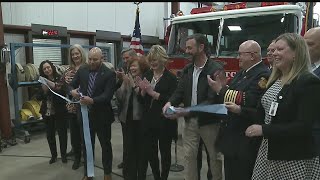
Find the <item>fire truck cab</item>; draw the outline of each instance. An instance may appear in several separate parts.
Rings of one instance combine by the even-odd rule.
[[[239,69],[238,60],[238,48],[241,43],[249,39],[257,41],[260,45],[262,50],[262,59],[266,61],[267,48],[271,41],[281,34],[288,32],[301,34],[303,29],[305,11],[301,6],[284,3],[281,5],[276,5],[260,2],[251,2],[261,7],[256,7],[248,2],[230,4],[219,8],[215,7],[206,7],[197,11],[192,10],[194,14],[175,17],[172,20],[167,52],[170,58],[170,62],[167,67],[175,74],[191,61],[186,59],[185,46],[187,36],[191,35],[195,33],[200,33],[206,36],[209,42],[211,53],[210,58],[222,62],[225,69],[227,78],[231,79]],[[205,8],[210,11],[204,13]]]

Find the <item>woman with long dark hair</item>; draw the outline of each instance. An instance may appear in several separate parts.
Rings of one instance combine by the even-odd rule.
[[[39,95],[38,99],[42,101],[40,112],[42,116],[47,127],[46,128],[47,139],[49,146],[51,154],[51,158],[49,164],[55,163],[57,160],[57,151],[55,134],[57,130],[58,132],[62,162],[67,163],[66,153],[67,145],[67,120],[64,118],[66,114],[66,102],[62,99],[51,92],[48,87],[42,84],[42,91]],[[57,72],[55,66],[48,59],[40,63],[39,72],[40,76],[46,78],[50,88],[54,91],[64,96],[66,93],[62,87],[63,83],[61,77]]]

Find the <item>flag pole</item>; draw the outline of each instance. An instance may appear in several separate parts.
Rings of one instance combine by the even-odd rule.
[[[142,2],[134,2],[135,5],[137,5],[135,21],[134,29],[131,40],[130,48],[132,48],[136,51],[138,55],[143,55],[144,53],[143,48],[141,42],[141,33],[139,17],[139,12],[140,14],[139,8],[139,4]]]

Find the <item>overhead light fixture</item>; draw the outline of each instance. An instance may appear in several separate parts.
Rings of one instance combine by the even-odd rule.
[[[240,26],[228,26],[229,30],[232,31],[241,31],[242,30]]]

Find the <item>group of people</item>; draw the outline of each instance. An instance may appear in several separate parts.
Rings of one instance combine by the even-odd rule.
[[[95,135],[97,134],[102,150],[102,158],[105,180],[111,179],[112,160],[111,131],[111,125],[115,118],[111,105],[111,99],[115,94],[118,104],[118,116],[123,128],[124,168],[123,172],[125,179],[145,179],[148,165],[150,163],[155,179],[167,179],[171,163],[171,143],[177,132],[177,122],[165,118],[162,114],[162,108],[176,88],[177,78],[165,67],[168,57],[164,48],[159,45],[152,46],[147,56],[138,56],[133,49],[127,49],[122,52],[123,61],[116,70],[109,68],[103,64],[104,59],[100,48],[95,47],[90,50],[87,58],[82,47],[78,44],[71,46],[69,52],[70,66],[62,76],[58,74],[52,62],[45,60],[40,64],[39,69],[41,76],[45,78],[50,89],[75,101],[80,100],[80,104],[88,105],[89,124],[93,153],[95,145]],[[37,98],[42,101],[41,112],[47,125],[47,138],[52,156],[49,162],[51,164],[57,161],[57,151],[54,132],[58,131],[62,163],[67,163],[67,119],[70,119],[71,141],[75,159],[72,169],[78,169],[81,161],[81,151],[83,151],[85,166],[84,179],[93,179],[87,176],[86,148],[84,144],[84,139],[81,113],[79,104],[67,103],[62,99],[51,92],[47,86],[42,85],[42,91]],[[161,161],[158,157],[158,150],[161,154]]]
[[[116,73],[102,63],[104,60],[101,49],[96,47],[91,49],[87,57],[83,48],[80,45],[76,44],[70,47],[69,54],[70,62],[69,67],[63,75],[58,74],[54,65],[48,60],[43,61],[39,67],[39,72],[42,77],[46,78],[47,85],[55,92],[61,95],[66,96],[75,101],[80,101],[80,103],[88,106],[89,124],[93,153],[95,145],[95,135],[97,134],[102,150],[102,158],[104,170],[104,179],[107,180],[111,179],[112,160],[111,133],[111,124],[114,120],[114,117],[111,102],[116,86]],[[51,154],[50,164],[57,162],[57,150],[55,136],[55,132],[58,132],[59,138],[61,157],[63,163],[67,163],[67,130],[68,124],[70,121],[71,138],[71,142],[75,157],[72,169],[78,169],[80,165],[82,150],[84,156],[85,166],[84,179],[87,179],[86,156],[86,149],[84,143],[82,120],[79,104],[67,103],[61,98],[55,95],[49,89],[46,85],[42,84],[42,91],[38,95],[38,99],[42,101],[40,112],[43,116],[44,120],[47,125],[47,138]],[[80,98],[80,93],[83,95]]]
[[[112,160],[111,125],[114,120],[114,115],[111,105],[111,100],[114,94],[118,102],[118,118],[122,125],[123,145],[123,173],[125,180],[145,180],[149,162],[155,180],[167,180],[171,163],[171,142],[177,135],[177,118],[184,117],[183,141],[185,162],[184,179],[189,180],[199,180],[199,153],[203,143],[207,152],[209,172],[208,177],[218,180],[253,179],[320,179],[320,123],[318,115],[318,107],[320,107],[320,73],[320,28],[312,28],[303,37],[293,33],[285,33],[273,40],[266,51],[269,67],[262,61],[260,44],[253,40],[248,40],[239,45],[238,56],[240,69],[229,83],[227,81],[223,66],[217,61],[210,59],[209,44],[207,38],[200,34],[190,35],[186,41],[186,50],[191,62],[182,71],[179,79],[165,67],[169,58],[164,48],[159,45],[153,45],[146,56],[138,56],[133,49],[124,49],[121,54],[124,61],[113,70],[104,65],[101,49],[95,47],[90,50],[87,58],[82,47],[74,44],[70,49],[70,67],[62,76],[58,75],[52,63],[47,60],[41,63],[39,69],[40,75],[46,78],[50,88],[58,93],[80,101],[80,103],[88,106],[90,132],[93,151],[95,143],[95,134],[97,134],[102,150],[102,158],[105,180],[111,180]],[[47,125],[47,137],[52,157],[48,163],[57,162],[57,151],[54,132],[58,130],[62,162],[66,163],[67,131],[66,117],[70,117],[71,142],[75,155],[73,169],[79,168],[82,150],[84,155],[85,165],[84,180],[91,179],[86,173],[86,148],[82,145],[84,140],[81,115],[79,104],[69,104],[54,94],[44,84],[38,98],[42,100],[41,112]],[[209,104],[225,104],[229,114],[225,116],[204,112],[190,112],[180,106],[186,107]],[[172,106],[176,107],[174,113],[167,113],[168,108]],[[158,154],[160,150],[160,161]]]
[[[163,108],[164,113],[167,118],[176,119],[181,116],[185,117],[186,123],[183,137],[185,149],[186,168],[185,179],[190,180],[199,178],[196,172],[196,153],[200,137],[204,140],[210,158],[216,158],[218,151],[224,155],[224,172],[226,180],[244,179],[320,179],[319,148],[320,134],[318,111],[320,103],[320,82],[319,78],[320,52],[320,28],[312,28],[303,37],[293,33],[284,33],[271,42],[267,52],[270,67],[266,66],[261,58],[261,47],[255,40],[247,40],[239,46],[238,54],[240,70],[228,84],[224,74],[219,73],[219,68],[213,68],[214,61],[210,62],[206,52],[208,43],[205,36],[197,34],[189,36],[186,42],[186,53],[192,55],[192,63],[185,68],[177,89]],[[176,114],[165,114],[169,106],[178,106],[182,101],[186,107],[198,104],[217,104],[224,103],[229,112],[226,117],[216,116],[205,113],[191,113],[182,108],[176,108]],[[210,161],[210,168],[214,179],[221,179],[222,168],[220,163]],[[210,128],[210,142],[206,143],[206,128]],[[212,125],[204,124],[205,121],[211,121]],[[214,149],[213,154],[210,154],[210,147]],[[219,129],[214,126],[216,123]]]
[[[176,88],[177,83],[177,79],[165,66],[169,58],[166,53],[165,49],[159,45],[152,45],[147,56],[138,56],[133,49],[126,49],[122,51],[122,55],[124,62],[118,67],[116,71],[118,79],[118,88],[115,93],[119,106],[119,119],[122,125],[123,141],[123,173],[125,179],[135,180],[146,179],[147,166],[149,161],[153,174],[155,180],[163,180],[168,178],[171,161],[171,143],[177,132],[177,122],[165,118],[162,114],[162,108]],[[160,150],[161,159],[157,156]]]

